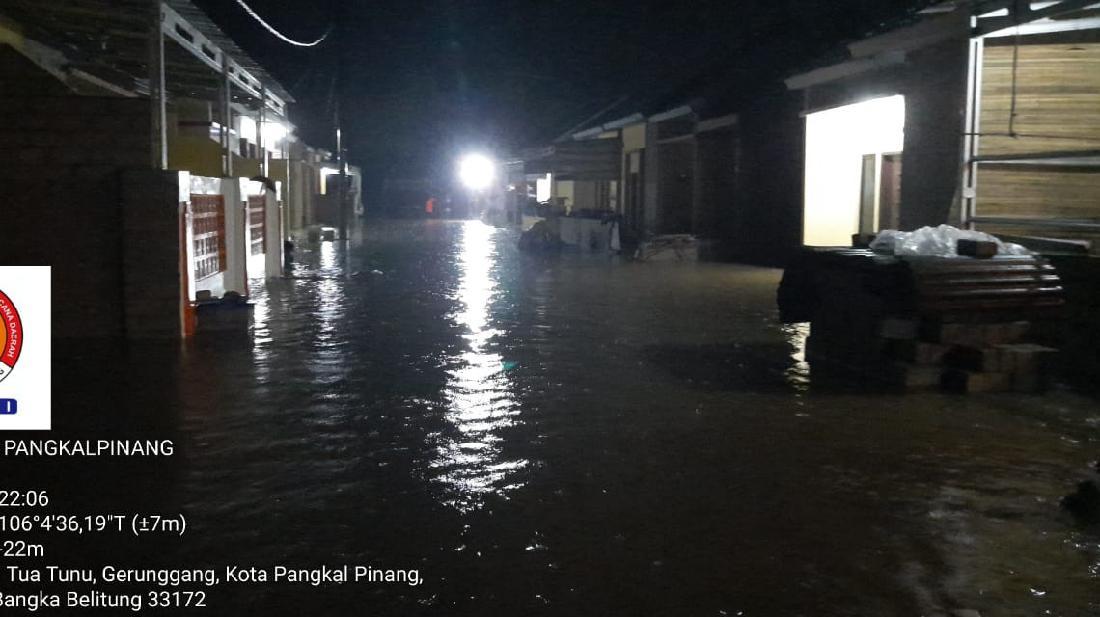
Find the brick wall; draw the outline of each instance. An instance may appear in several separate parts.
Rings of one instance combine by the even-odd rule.
[[[121,172],[120,184],[123,237],[122,268],[123,272],[123,304],[126,337],[138,339],[163,338],[172,339],[180,337],[181,278],[185,273],[180,272],[181,256],[179,218],[181,172],[131,169]]]
[[[118,336],[124,333],[123,228],[120,204],[120,175],[121,169],[149,167],[150,119],[148,100],[70,95],[58,81],[6,46],[0,47],[0,117],[5,118],[0,140],[4,163],[0,164],[0,216],[6,231],[0,246],[0,265],[53,265],[54,337]]]

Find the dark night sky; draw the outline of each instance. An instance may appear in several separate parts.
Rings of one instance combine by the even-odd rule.
[[[449,159],[454,150],[477,145],[499,149],[545,142],[619,97],[652,82],[669,85],[708,68],[734,69],[751,63],[751,81],[762,82],[800,67],[820,53],[904,15],[914,7],[929,4],[918,0],[830,0],[816,3],[803,0],[701,0],[679,3],[646,0],[589,3],[566,0],[511,2],[483,0],[429,0],[421,2],[382,0],[247,0],[256,11],[290,37],[309,40],[324,32],[340,10],[339,24],[347,42],[342,86],[350,159],[364,166],[370,177],[419,171]],[[299,49],[280,42],[248,17],[233,0],[194,0],[204,10],[287,87],[299,101],[291,116],[308,143],[331,147],[331,107],[337,48],[332,38],[316,48]]]

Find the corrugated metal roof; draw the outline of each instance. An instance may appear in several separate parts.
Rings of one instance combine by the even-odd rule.
[[[285,101],[290,102],[294,100],[291,94],[257,62],[245,52],[227,35],[200,9],[189,0],[164,0],[165,4],[174,9],[204,35],[233,57],[240,65],[262,81],[271,92]]]
[[[61,51],[73,66],[129,90],[147,93],[148,67],[148,43],[152,27],[154,2],[149,0],[0,0],[0,13],[18,24],[24,35]],[[219,47],[274,95],[288,102],[294,101],[288,91],[257,62],[248,55],[201,10],[189,0],[164,0],[164,4],[184,18],[193,28]],[[168,44],[166,48],[170,65],[167,74],[169,92],[183,96],[208,96],[217,89],[220,76],[177,45]]]

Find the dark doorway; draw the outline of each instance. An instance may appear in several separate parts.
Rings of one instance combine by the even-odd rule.
[[[901,152],[882,154],[880,169],[879,196],[879,229],[897,229],[899,224],[901,175],[902,169],[902,159]]]
[[[639,236],[643,225],[643,202],[642,198],[643,182],[643,151],[639,149],[626,153],[624,197],[624,208],[623,213],[625,230],[633,236]]]
[[[658,229],[660,234],[684,234],[692,232],[693,209],[695,143],[690,138],[659,144],[659,162]]]
[[[900,152],[882,154],[865,154],[862,158],[862,164],[859,221],[859,234],[873,234],[883,229],[897,229],[899,223],[901,168],[902,159]]]

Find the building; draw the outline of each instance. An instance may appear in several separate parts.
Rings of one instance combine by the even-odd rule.
[[[1096,17],[1096,2],[1017,2],[943,3],[925,12],[917,23],[849,44],[847,60],[790,77],[785,85],[802,96],[805,125],[805,189],[803,243],[810,245],[846,245],[853,234],[944,223],[983,230],[1040,248],[1095,252],[1100,223],[1100,66],[1100,21]]]
[[[689,234],[702,241],[704,257],[776,263],[797,246],[800,189],[794,200],[783,192],[795,183],[800,163],[800,127],[782,111],[798,112],[793,96],[761,97],[740,108],[726,100],[727,84],[693,81],[655,95],[626,101],[547,148],[525,152],[525,170],[546,173],[534,179],[543,187],[538,200],[562,199],[567,206],[590,207],[620,216],[626,245],[667,234]],[[561,154],[567,151],[588,152],[587,156]]]
[[[303,149],[295,143],[286,108],[293,99],[264,68],[253,60],[188,0],[58,0],[46,3],[23,0],[0,0],[0,107],[11,120],[0,133],[0,147],[15,156],[0,171],[0,198],[5,204],[5,224],[20,231],[0,248],[0,262],[54,267],[55,331],[57,337],[176,337],[191,331],[194,303],[203,291],[217,297],[231,291],[247,295],[251,286],[281,274],[283,242],[293,222],[309,221],[310,198],[324,192],[323,156],[310,156],[299,164],[292,157]]]
[[[584,198],[602,191],[550,179],[548,194],[576,204],[589,203],[621,214],[625,227],[641,237],[685,233],[713,241],[717,257],[778,264],[803,245],[849,245],[854,235],[946,223],[987,231],[1047,250],[1095,252],[1100,222],[1100,149],[1100,29],[1096,2],[1066,0],[1059,2],[944,2],[905,19],[903,24],[843,47],[843,54],[784,80],[783,87],[740,81],[738,74],[701,76],[655,95],[628,97],[566,136],[576,143],[615,142],[621,147],[620,174],[611,182],[613,199]]]
[[[1068,0],[1052,2],[967,2],[938,4],[925,11],[918,22],[847,45],[847,59],[787,78],[788,91],[801,98],[805,153],[801,242],[807,245],[848,245],[852,234],[944,224],[988,232],[1043,253],[1058,269],[1067,302],[1062,321],[1049,340],[1062,349],[1062,374],[1087,387],[1094,387],[1100,356],[1093,343],[1099,334],[1094,314],[1100,302],[1100,244],[1100,17],[1100,3]]]

